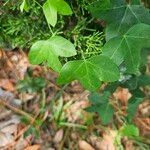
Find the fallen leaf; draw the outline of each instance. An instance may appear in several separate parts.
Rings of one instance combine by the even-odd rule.
[[[0,87],[8,91],[14,91],[15,89],[15,88],[12,82],[8,79],[0,79]]]
[[[61,141],[63,138],[64,131],[61,129],[57,131],[54,137],[53,141],[56,143],[62,142]]]
[[[11,124],[7,126],[2,129],[1,128],[1,132],[8,134],[8,133],[11,134],[15,133],[17,130],[17,126],[19,125],[15,124]]]
[[[15,145],[15,150],[23,150],[30,145],[30,143],[32,139],[32,135],[30,135],[24,139],[22,135],[21,137],[17,142]]]
[[[128,101],[131,97],[132,96],[128,89],[127,88],[123,88],[119,87],[116,91],[117,92],[113,93],[114,96],[118,101],[119,99],[123,106],[124,104],[126,106],[128,102]]]
[[[81,140],[78,142],[79,150],[95,150],[90,144],[83,140]]]
[[[77,101],[70,106],[70,107],[65,110],[66,112],[67,117],[69,122],[74,122],[82,120],[84,120],[84,118],[83,118],[85,115],[85,111],[82,110],[87,107],[88,105],[89,107],[89,102],[87,100],[83,100],[81,101]]]
[[[117,150],[115,149],[114,140],[115,139],[117,132],[115,131],[111,130],[108,132],[103,134],[102,141],[99,137],[95,136],[91,136],[90,139],[90,141],[94,147],[98,150]]]
[[[33,146],[29,146],[23,150],[40,150],[40,145],[31,145]]]
[[[3,147],[13,142],[13,136],[10,134],[6,134],[2,132],[0,132],[0,147]]]

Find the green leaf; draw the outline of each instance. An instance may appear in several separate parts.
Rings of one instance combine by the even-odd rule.
[[[98,89],[101,83],[101,81],[110,82],[111,82],[115,81],[119,79],[119,71],[117,67],[108,57],[99,55],[100,56],[95,56],[89,59],[73,61],[71,61],[65,64],[62,69],[60,73],[60,75],[58,79],[58,83],[61,84],[67,83],[77,79],[78,80],[79,80],[84,87],[92,91]]]
[[[32,64],[39,64],[47,62],[48,66],[52,68],[54,70],[58,72],[59,72],[62,67],[61,63],[60,62],[58,56],[64,57],[68,57],[76,55],[76,53],[74,45],[69,41],[64,38],[59,36],[57,36],[53,37],[49,38],[51,39],[38,41],[35,43],[34,43],[30,50],[29,55],[29,59]]]
[[[146,86],[150,85],[150,76],[148,75],[142,75],[138,77],[138,84],[139,88],[141,86]]]
[[[112,106],[109,102],[109,98],[110,94],[109,92],[106,92],[102,95],[97,94],[99,93],[93,92],[95,93],[91,93],[89,97],[89,99],[92,104],[91,106],[85,109],[86,111],[91,112],[97,112],[101,119],[103,124],[108,124],[111,120],[113,116],[114,110]]]
[[[122,35],[123,34],[130,28],[134,25],[137,24],[142,23],[149,24],[150,26],[150,14],[148,10],[141,5],[127,5],[123,15],[120,21],[118,21],[114,23],[114,22],[109,25],[108,26],[106,29],[106,37],[107,41],[112,38],[116,36]]]
[[[139,135],[139,130],[136,126],[132,125],[128,124],[130,125],[127,125],[121,128],[120,132],[121,136],[134,137],[138,137]]]
[[[103,124],[108,124],[111,120],[113,118],[114,110],[113,106],[108,103],[106,103],[104,104],[99,106],[97,110],[97,112],[99,115],[101,119]]]
[[[141,3],[141,1],[139,0],[131,0],[130,4],[131,2],[131,4],[140,5]]]
[[[132,97],[129,101],[127,109],[127,118],[129,122],[131,122],[136,112],[139,105],[143,100],[143,98]]]
[[[39,138],[40,137],[40,133],[39,132],[34,126],[30,126],[28,130],[24,133],[24,137],[29,137],[27,136],[32,135],[36,137],[34,138]]]
[[[123,84],[124,87],[130,89],[128,90],[133,90],[137,89],[138,85],[137,83],[138,81],[138,77],[134,76],[132,77]]]
[[[21,3],[20,8],[21,12],[23,12],[23,10],[27,11],[28,10],[28,6],[26,0],[23,0],[22,5]]]
[[[129,73],[137,73],[140,63],[140,50],[144,47],[150,47],[150,41],[149,43],[150,38],[150,34],[147,33],[150,33],[150,25],[142,24],[138,24],[136,25],[135,25],[131,28],[122,36],[116,37],[109,40],[104,46],[102,50],[103,52],[102,54],[109,57],[111,59],[119,66],[123,61],[125,62],[128,74]]]
[[[107,102],[110,95],[110,93],[109,92],[105,92],[102,96],[98,93],[96,92],[92,92],[89,96],[88,98],[92,104],[96,104],[101,103],[99,104],[106,103]]]
[[[72,13],[72,11],[69,5],[63,0],[54,0],[56,1],[53,0],[53,4],[57,10],[59,14],[64,15],[71,15]]]
[[[57,10],[53,4],[53,0],[48,0],[44,3],[43,7],[43,11],[45,16],[48,23],[54,27],[56,25],[57,21]]]
[[[39,92],[40,91],[45,87],[46,83],[45,79],[43,78],[38,77],[34,78],[29,77],[25,77],[25,79],[24,80],[20,80],[18,83],[17,88],[19,91],[24,91],[22,92],[27,91],[30,93],[35,92]]]
[[[125,11],[126,5],[126,4],[125,0],[100,0],[96,1],[89,6],[89,9],[93,16],[101,19],[106,21],[107,23],[118,22],[122,17]]]
[[[101,120],[104,125],[108,124],[111,120],[113,118],[114,110],[113,106],[108,103],[103,103],[105,104],[99,104],[93,105],[85,109],[86,111],[91,112],[97,112]]]
[[[123,34],[130,28],[134,25],[138,23],[142,23],[149,24],[150,26],[150,14],[148,9],[144,8],[144,6],[140,5],[138,4],[140,4],[139,0],[135,0],[130,3],[134,5],[130,5],[125,2],[125,0],[111,0],[109,8],[108,5],[108,1],[104,2],[101,0],[94,2],[92,6],[91,4],[91,13],[96,17],[104,20],[108,23],[108,27],[106,29],[106,37],[107,41],[112,38]]]
[[[72,13],[72,11],[69,5],[63,0],[48,0],[44,3],[43,8],[43,9],[47,22],[54,27],[56,25],[57,21],[57,12],[62,15],[71,15]]]

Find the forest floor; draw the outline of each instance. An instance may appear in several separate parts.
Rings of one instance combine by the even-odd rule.
[[[37,66],[33,66],[29,63],[28,58],[26,53],[22,51],[1,51],[0,52],[0,149],[5,150],[48,150],[113,150],[118,149],[133,150],[148,150],[150,142],[148,139],[150,136],[150,100],[147,100],[140,104],[135,117],[134,122],[139,129],[141,138],[139,139],[130,139],[125,137],[120,140],[122,141],[117,143],[115,139],[118,135],[118,130],[122,125],[122,119],[126,114],[127,102],[131,95],[127,89],[119,88],[117,90],[113,95],[116,100],[114,120],[115,118],[115,124],[111,123],[106,126],[101,125],[101,122],[97,115],[92,114],[83,110],[89,105],[88,98],[89,92],[83,89],[77,81],[72,82],[71,84],[60,87],[56,83],[57,74],[45,67]],[[147,88],[144,92],[150,92]]]

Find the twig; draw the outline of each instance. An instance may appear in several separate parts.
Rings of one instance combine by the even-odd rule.
[[[9,103],[2,99],[0,99],[0,104],[1,104],[10,109],[16,113],[26,117],[32,122],[34,122],[35,119],[29,114],[28,113],[21,110],[9,104]]]
[[[63,147],[66,140],[68,136],[70,129],[71,128],[67,128],[63,139],[61,142],[59,147],[58,150],[63,150]]]

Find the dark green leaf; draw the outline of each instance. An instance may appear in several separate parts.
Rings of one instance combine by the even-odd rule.
[[[108,102],[108,101],[110,94],[109,92],[104,92],[104,94],[102,95],[98,94],[100,93],[94,92],[90,94],[88,98],[92,104],[99,104],[97,103],[102,104]]]
[[[135,25],[130,29],[122,36],[113,38],[106,43],[103,48],[103,55],[107,56],[115,62],[118,66],[124,61],[125,61],[126,66],[128,74],[129,73],[137,73],[140,63],[140,50],[144,47],[150,47],[150,34],[146,34],[149,33],[150,33],[150,25],[142,24],[138,24],[136,25]]]
[[[99,115],[101,119],[103,124],[108,124],[111,120],[113,116],[114,112],[114,110],[112,106],[113,105],[108,104],[110,103],[107,103],[100,105],[97,110],[97,112]]]
[[[96,1],[89,6],[89,10],[90,10],[93,16],[104,20],[108,22],[109,23],[114,22],[118,22],[122,17],[124,13],[126,6],[126,4],[124,0],[100,0]]]
[[[134,76],[135,77],[132,77],[123,84],[124,87],[129,89],[130,90],[135,90],[137,88],[138,84],[137,85],[138,81],[138,77]]]
[[[130,29],[133,25],[141,23],[149,24],[150,26],[150,15],[148,10],[143,7],[145,6],[139,5],[127,5],[125,10],[124,14],[119,22],[116,22],[112,23],[109,25],[108,26],[106,30],[106,39],[108,40],[116,36],[122,35],[122,34],[126,33],[128,29]]]
[[[127,109],[127,118],[129,122],[131,122],[133,117],[134,117],[135,114],[139,105],[143,100],[143,98],[140,98],[132,97],[129,101]]]
[[[150,85],[150,76],[148,75],[142,75],[138,77],[138,84],[139,88],[141,86],[146,86]]]
[[[26,137],[30,135],[32,135],[36,137],[34,138],[39,138],[40,137],[40,133],[39,132],[35,127],[31,126],[24,134],[24,137]]]
[[[28,91],[29,93],[33,92],[37,92],[40,91],[45,87],[46,83],[45,79],[43,78],[33,78],[27,77],[23,80],[20,80],[17,86],[17,89],[20,91]]]
[[[89,99],[91,101],[92,105],[84,110],[87,110],[85,111],[92,112],[97,112],[101,119],[103,124],[108,124],[111,120],[112,119],[114,110],[111,104],[109,104],[109,99],[110,93],[108,92],[106,92],[102,95],[97,94],[99,93],[94,93],[90,94]]]
[[[95,2],[90,6],[90,10],[93,15],[94,16],[104,20],[108,23],[108,26],[106,30],[106,39],[108,40],[116,36],[118,36],[124,34],[130,28],[134,25],[140,23],[150,24],[150,17],[149,10],[148,10],[141,5],[137,5],[140,3],[138,0],[134,0],[131,4],[135,4],[134,5],[130,5],[125,2],[125,0],[111,0],[111,2],[107,1],[102,1],[100,0]]]

